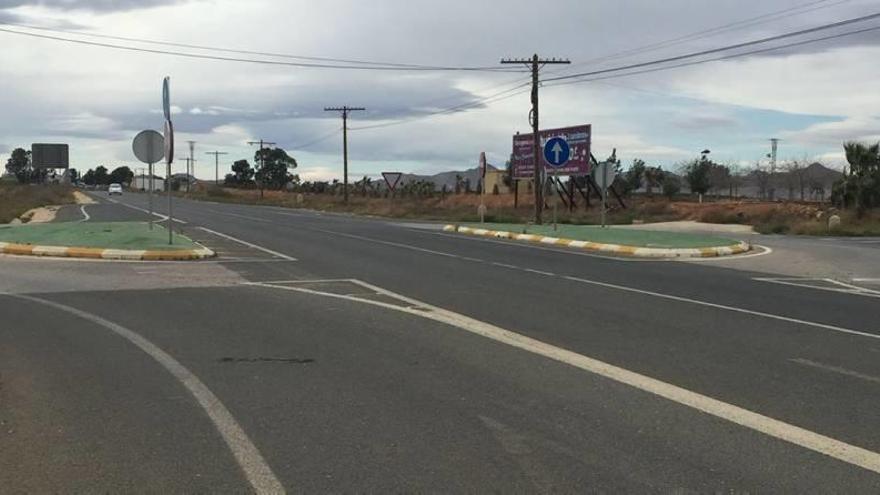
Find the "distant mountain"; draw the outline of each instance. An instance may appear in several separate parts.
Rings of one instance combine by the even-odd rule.
[[[438,190],[442,189],[444,185],[450,190],[454,190],[457,176],[461,176],[462,180],[470,180],[471,185],[475,188],[480,178],[480,172],[478,167],[462,171],[451,171],[430,175],[405,174],[401,177],[400,184],[403,184],[416,181],[426,181],[433,182]],[[488,170],[497,170],[498,168],[488,164]]]

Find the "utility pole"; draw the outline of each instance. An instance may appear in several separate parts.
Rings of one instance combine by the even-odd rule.
[[[324,111],[342,112],[343,124],[343,161],[344,175],[343,179],[344,195],[344,203],[348,203],[349,198],[348,183],[348,161],[347,138],[347,123],[348,113],[352,111],[365,111],[366,109],[362,107],[353,107],[344,106],[340,107],[325,107]]]
[[[194,165],[195,161],[194,156],[194,148],[196,141],[189,140],[187,142],[189,146],[190,156],[188,161],[187,172],[187,187],[186,191],[189,195],[191,185],[190,178],[194,176]]]
[[[534,180],[535,202],[535,224],[539,226],[542,222],[544,199],[541,176],[544,170],[539,132],[539,72],[541,67],[548,64],[570,64],[570,61],[558,59],[542,59],[535,53],[530,59],[502,59],[500,64],[524,64],[532,70],[532,81],[530,122],[534,141]]]
[[[207,155],[214,155],[215,159],[215,185],[219,185],[219,155],[226,155],[229,153],[225,152],[214,151],[212,152],[206,152]]]
[[[776,172],[776,168],[777,160],[778,142],[781,140],[777,138],[770,138],[771,146],[771,152],[770,156],[771,166],[771,174]]]
[[[267,142],[262,139],[259,141],[251,141],[247,143],[250,145],[259,145],[260,153],[259,152],[260,169],[257,173],[262,173],[264,164],[264,155],[263,151],[265,146],[273,146],[278,143],[272,142]],[[263,185],[264,181],[261,175],[259,180],[260,194],[260,198],[263,199],[264,191]]]

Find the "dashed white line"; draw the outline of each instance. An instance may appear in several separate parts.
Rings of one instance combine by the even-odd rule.
[[[374,243],[393,246],[406,249],[452,258],[482,263],[484,260],[476,258],[468,257],[455,254],[438,251],[390,241],[386,241],[357,235],[338,232],[320,229],[310,229],[323,233],[361,240]]]
[[[796,363],[807,366],[859,379],[866,381],[880,384],[880,377],[877,377],[840,367],[826,364],[802,358],[798,358],[796,359],[790,359],[790,361]]]
[[[148,214],[150,214],[149,210],[118,201],[109,198],[105,198],[111,202],[117,204]],[[152,212],[152,216],[153,215],[159,218],[163,221],[166,221],[170,218],[166,215],[156,212]],[[173,221],[180,224],[188,224],[188,222],[179,219],[174,217]]]
[[[818,328],[853,335],[875,339],[880,339],[880,333],[876,334],[855,330],[837,326],[814,322],[752,310],[719,304],[693,299],[613,284],[570,276],[564,276],[563,278],[573,281],[617,290],[646,295],[671,300],[745,314]]]
[[[197,228],[209,233],[258,250],[288,261],[297,261],[297,259],[279,252],[245,241],[226,234],[222,233],[203,227],[199,227]]]
[[[528,268],[524,268],[523,271],[531,273],[533,273],[545,276],[556,276],[556,274],[549,272],[534,269]]]
[[[284,493],[285,489],[266,462],[262,455],[230,412],[215,394],[193,373],[173,357],[139,334],[127,328],[93,314],[68,306],[32,296],[9,294],[9,296],[45,305],[91,322],[115,333],[140,349],[161,365],[186,388],[205,412],[228,446],[252,487],[257,493],[266,494]]]

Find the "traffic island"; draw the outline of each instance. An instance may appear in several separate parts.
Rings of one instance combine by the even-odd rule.
[[[751,249],[751,245],[745,242],[719,237],[672,232],[632,230],[588,225],[558,225],[556,229],[551,225],[491,224],[474,224],[472,225],[446,225],[443,231],[496,238],[530,242],[546,245],[560,246],[607,254],[651,258],[701,258],[727,256],[744,253]]]
[[[168,244],[168,231],[157,225],[151,230],[148,223],[136,222],[78,222],[25,225],[0,225],[0,253],[4,254],[116,260],[176,261],[205,259],[215,256],[214,252],[194,242],[183,235],[175,234],[173,246]]]

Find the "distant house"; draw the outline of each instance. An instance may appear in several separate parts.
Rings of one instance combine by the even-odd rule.
[[[148,191],[150,187],[150,176],[145,174],[135,175],[132,180],[130,186],[131,189],[141,191]],[[154,175],[153,178],[153,191],[165,191],[165,179]]]

